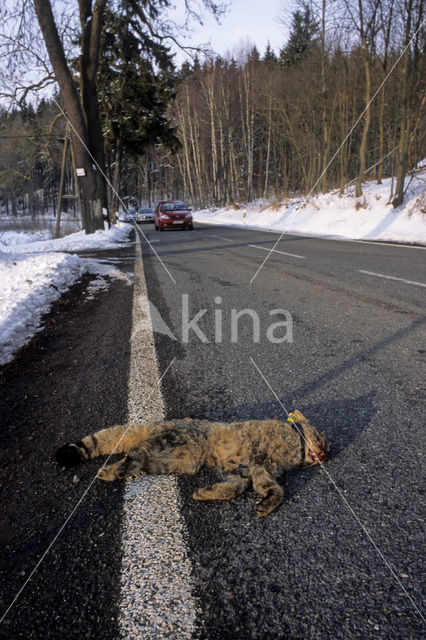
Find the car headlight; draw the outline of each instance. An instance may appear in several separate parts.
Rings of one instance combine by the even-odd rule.
[[[188,213],[184,216],[187,218],[192,218],[192,214],[190,213]]]
[[[161,217],[161,219],[166,220],[170,220],[170,217],[168,215],[164,214],[162,214]]]

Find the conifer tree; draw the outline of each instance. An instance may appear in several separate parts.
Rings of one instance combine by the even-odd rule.
[[[150,40],[140,41],[132,28],[132,21],[125,16],[107,11],[101,42],[101,61],[98,73],[98,93],[103,132],[108,163],[115,167],[111,176],[113,187],[110,197],[110,207],[113,215],[117,211],[119,190],[123,157],[125,153],[134,156],[143,155],[149,145],[161,142],[167,148],[174,150],[178,149],[179,143],[166,114],[167,106],[174,93],[166,80],[174,70],[171,56],[167,48]],[[159,71],[153,70],[155,62]]]
[[[263,62],[272,65],[279,61],[276,55],[271,46],[270,42],[268,41],[264,56],[263,57]]]
[[[293,16],[290,35],[286,45],[280,52],[280,63],[285,67],[289,67],[298,63],[308,51],[318,32],[318,26],[311,13],[310,7],[306,4],[303,8],[303,11],[297,10],[293,12]]]

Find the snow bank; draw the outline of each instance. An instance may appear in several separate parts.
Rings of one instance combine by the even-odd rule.
[[[129,224],[120,222],[116,225],[112,225],[111,229],[107,230],[99,230],[92,234],[86,235],[84,231],[80,231],[57,239],[42,239],[38,241],[29,240],[29,242],[20,244],[0,245],[0,250],[6,252],[38,253],[52,251],[79,251],[89,249],[105,249],[116,248],[129,241],[129,236],[133,227]],[[5,235],[15,232],[5,232]],[[3,242],[0,235],[0,243]],[[36,234],[27,234],[33,236]]]
[[[27,343],[40,326],[41,316],[48,311],[52,302],[58,299],[82,274],[85,270],[78,256],[52,253],[44,255],[32,256],[13,254],[5,254],[0,251],[0,364],[2,365],[10,361],[18,348]]]
[[[35,231],[27,233],[22,231],[16,231],[9,230],[5,231],[0,231],[0,250],[4,250],[5,247],[31,243],[33,242],[49,240],[52,238],[52,233],[48,230]]]
[[[227,208],[198,211],[193,213],[195,221],[216,224],[253,228],[303,235],[345,239],[358,239],[409,243],[426,244],[426,171],[422,171],[415,176],[408,189],[403,205],[395,209],[388,203],[390,191],[390,179],[385,179],[381,185],[369,181],[363,188],[363,197],[355,198],[353,186],[342,197],[336,192],[331,192],[306,199],[302,198],[294,198],[283,202],[277,207],[263,201],[259,201],[236,209]]]
[[[119,278],[132,285],[132,274],[125,274],[115,267],[96,260],[82,258],[77,255],[63,252],[86,249],[117,248],[129,241],[129,236],[132,229],[131,225],[121,223],[107,231],[101,231],[88,235],[80,232],[53,241],[45,232],[26,233],[8,232],[0,233],[0,366],[10,362],[19,348],[26,344],[41,327],[42,316],[50,310],[51,304],[65,292],[86,272],[97,274],[97,279],[91,283],[88,291],[94,293],[97,287],[102,288],[101,277]]]

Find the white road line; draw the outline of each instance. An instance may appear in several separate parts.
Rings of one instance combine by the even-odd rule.
[[[291,253],[280,251],[275,249],[271,249],[264,247],[256,245],[250,245],[252,244],[248,245],[248,246],[266,251],[289,256],[301,259],[305,259],[305,256],[303,256]]]
[[[341,239],[344,241],[356,243],[371,244],[371,245],[386,246],[394,247],[403,248],[417,249],[426,250],[426,246],[422,246],[406,244],[399,243],[383,242],[379,242],[366,240],[346,239]]]
[[[180,499],[176,478],[169,476],[145,476],[135,481],[130,481],[125,487],[123,508],[121,594],[119,622],[120,626],[120,637],[129,640],[177,639],[189,640],[195,635],[198,604],[193,594],[194,588],[191,565],[185,542],[185,526],[180,510]],[[153,394],[152,390],[159,378],[158,367],[151,324],[146,317],[146,305],[139,304],[141,295],[146,301],[147,292],[139,242],[135,274],[136,278],[133,302],[130,365],[128,388],[128,407],[129,421],[164,419],[165,409],[160,389]]]
[[[234,242],[232,241],[234,240],[227,238],[217,235],[213,234],[209,234],[209,237],[214,237],[220,239],[224,241],[230,242]]]
[[[358,272],[369,275],[386,279],[402,282],[406,284],[414,285],[415,286],[426,287],[426,283],[416,282],[418,281],[413,281],[397,277],[387,275],[368,271],[362,270],[358,270]]]

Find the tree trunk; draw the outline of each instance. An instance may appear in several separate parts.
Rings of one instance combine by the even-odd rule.
[[[326,8],[326,0],[322,0],[321,33],[321,88],[322,110],[323,139],[322,162],[322,190],[324,194],[328,188],[327,173],[328,152],[329,144],[329,129],[327,113],[328,92],[327,91],[326,64],[325,24]]]
[[[397,182],[395,192],[395,196],[392,203],[395,208],[399,206],[403,203],[404,195],[404,186],[408,163],[409,132],[410,130],[410,110],[411,84],[412,78],[409,78],[410,73],[410,47],[409,47],[411,27],[413,16],[413,0],[408,0],[407,5],[406,23],[404,47],[406,47],[403,60],[402,77],[402,94],[401,98],[402,102],[400,126],[400,137],[397,167]]]
[[[210,148],[211,156],[212,178],[213,191],[212,194],[213,201],[216,205],[218,202],[218,191],[217,187],[218,175],[218,161],[216,137],[215,118],[215,100],[217,100],[217,96],[215,96],[213,70],[207,77],[206,82],[203,83],[203,88],[205,99],[207,103],[210,123]]]
[[[246,193],[245,198],[247,202],[251,202],[253,195],[253,165],[254,143],[254,114],[252,90],[253,81],[252,78],[252,70],[249,62],[242,71],[240,88],[240,100],[241,118],[243,143],[246,156],[247,167],[246,170]]]
[[[385,99],[386,96],[385,81],[387,73],[388,59],[388,52],[391,40],[391,31],[393,15],[394,0],[392,0],[389,6],[389,10],[384,31],[384,48],[382,66],[382,81],[383,85],[381,91],[379,113],[379,164],[377,172],[377,183],[382,184],[383,170],[384,168],[383,163],[385,143],[385,128],[384,124],[386,100]],[[383,25],[384,22],[384,18],[382,14],[381,21]]]
[[[102,208],[106,206],[106,187],[104,178],[99,169],[95,168],[93,158],[97,161],[98,149],[92,149],[89,132],[92,125],[90,111],[84,114],[73,79],[66,60],[64,50],[57,30],[49,0],[34,0],[35,7],[39,23],[56,79],[58,83],[66,112],[73,129],[72,138],[77,169],[84,169],[84,174],[78,178],[78,184],[82,205],[82,221],[86,233],[92,233],[98,229],[104,229]],[[100,164],[101,170],[105,170],[103,164]],[[97,129],[96,121],[93,128]],[[93,86],[89,92],[93,91]]]
[[[359,171],[356,183],[356,197],[360,197],[362,194],[362,183],[365,179],[365,173],[367,168],[368,158],[368,142],[371,117],[370,101],[371,95],[371,70],[369,46],[364,37],[363,39],[364,57],[364,66],[366,83],[365,96],[365,101],[366,105],[365,110],[364,124],[359,152],[360,164]]]
[[[12,211],[12,215],[15,217],[17,217],[17,206],[16,195],[14,191],[12,191],[11,197]]]
[[[34,189],[33,174],[32,169],[31,167],[29,171],[28,190],[28,202],[29,212],[33,220],[35,219],[36,211],[35,213],[34,198]]]
[[[148,204],[150,208],[152,205],[153,200],[152,193],[152,183],[151,168],[152,162],[150,158],[149,158],[147,162],[147,167],[146,171],[147,177],[147,184],[148,200]]]
[[[199,142],[198,127],[198,119],[195,114],[191,112],[191,105],[188,86],[186,87],[186,111],[188,126],[188,135],[191,146],[193,164],[195,168],[195,183],[197,190],[193,184],[193,181],[191,176],[192,170],[190,163],[190,153],[187,154],[187,164],[188,180],[192,194],[191,199],[193,203],[202,204],[206,194],[209,193],[208,176],[206,176],[206,185],[203,190],[202,171],[202,166],[201,151]]]
[[[90,149],[98,165],[104,170],[105,162],[105,155],[96,84],[96,75],[97,71],[102,23],[106,0],[96,0],[92,11],[92,0],[80,0],[80,13],[82,34],[80,64],[80,77],[81,101],[90,143]]]
[[[180,129],[182,133],[183,144],[184,158],[185,163],[182,167],[182,173],[184,181],[185,200],[188,196],[189,191],[189,198],[191,202],[195,203],[194,191],[192,181],[192,175],[190,157],[190,151],[188,147],[188,136],[186,131],[185,120],[185,116],[178,108],[178,114],[180,122]]]
[[[119,194],[120,188],[121,176],[123,153],[123,138],[121,132],[120,135],[116,142],[115,158],[114,163],[114,169],[112,179],[111,207],[112,222],[115,222],[116,216],[119,206]]]
[[[385,137],[384,130],[384,124],[385,102],[385,86],[383,85],[381,92],[379,112],[379,158],[380,160],[377,173],[377,183],[382,185],[383,169],[383,162]],[[386,68],[384,68],[384,75],[386,72]]]
[[[265,166],[265,176],[263,192],[263,197],[266,198],[268,191],[269,167],[270,160],[271,142],[272,116],[272,85],[271,78],[269,82],[268,121],[267,144]]]

